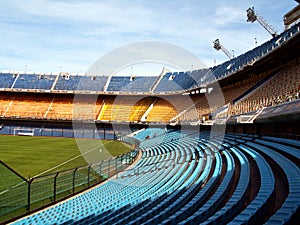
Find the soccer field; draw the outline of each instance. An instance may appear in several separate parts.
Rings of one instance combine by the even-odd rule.
[[[109,140],[96,140],[84,139],[76,140],[72,138],[37,137],[19,136],[0,136],[0,159],[20,174],[25,178],[52,173],[80,166],[86,165],[87,163],[82,154],[86,156],[91,155],[100,149],[105,148],[111,156],[119,155],[129,151],[131,147],[120,142]],[[95,158],[94,162],[101,161],[101,158]],[[84,146],[84,150],[82,150],[82,146]]]
[[[95,170],[88,170],[92,167],[80,167],[85,165],[102,161],[127,152],[131,150],[131,146],[125,144],[114,140],[101,140],[83,139],[65,138],[43,137],[15,136],[0,136],[0,160],[22,176],[22,179],[0,163],[0,222],[17,215],[25,213],[28,206],[28,193],[30,193],[30,205],[31,209],[36,209],[43,206],[64,198],[100,182],[104,178],[108,176],[107,171],[102,174],[98,174]],[[36,176],[40,176],[29,183],[23,181]],[[54,177],[56,177],[56,185],[54,186]],[[30,192],[28,192],[28,184],[30,184]],[[54,188],[55,186],[55,196],[56,200],[54,200]],[[116,159],[112,165],[115,166]],[[64,171],[56,174],[52,173]],[[78,168],[73,170],[67,169]]]

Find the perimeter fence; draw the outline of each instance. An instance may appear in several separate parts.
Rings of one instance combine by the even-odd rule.
[[[1,161],[0,162],[0,223],[7,221],[60,201],[102,182],[124,170],[133,163],[137,156],[138,152],[136,149],[129,152],[107,160],[92,164],[54,173],[30,178],[25,178],[8,165]]]

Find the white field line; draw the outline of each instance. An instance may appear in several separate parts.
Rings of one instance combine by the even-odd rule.
[[[102,146],[106,145],[108,143],[112,142],[112,140],[109,141],[99,146],[93,148],[83,154],[80,154],[64,162],[57,165],[42,172],[34,176],[33,178],[40,176],[46,173],[63,165],[74,160],[79,157],[88,153],[97,149]],[[17,187],[24,183],[26,181],[22,181],[22,182],[15,185],[1,192],[0,191],[0,195],[1,195],[9,191],[9,189]]]
[[[107,142],[106,143],[99,146],[97,146],[91,149],[83,154],[80,154],[68,160],[53,167],[48,169],[48,170],[42,172],[38,174],[33,177],[34,178],[38,176],[40,176],[48,172],[61,166],[74,160],[77,158],[79,158],[79,157],[95,150],[102,146],[107,145],[105,144],[109,143],[113,141],[111,140]]]
[[[68,200],[73,199],[79,196],[79,195],[83,195],[83,194],[92,190],[95,189],[101,185],[102,185],[108,182],[113,179],[116,179],[117,177],[117,175],[114,175],[101,183],[94,186],[81,192],[74,196],[70,196],[70,197],[57,203],[53,205],[51,205],[38,211],[31,214],[23,217],[13,222],[14,223],[15,223],[31,216],[38,213],[40,211],[47,209],[57,207],[55,206],[60,205],[67,201],[70,201]],[[139,150],[137,160],[127,168],[125,170],[130,169],[135,166],[135,164],[142,156],[141,152]],[[121,172],[122,173],[125,171]],[[11,222],[10,224],[12,224]]]
[[[27,147],[15,145],[12,147],[26,149],[30,149],[41,148],[39,147],[33,147],[35,148],[31,147]],[[0,147],[11,147],[11,145],[7,144],[0,144]],[[47,149],[51,150],[53,148],[49,147],[44,147],[44,149],[49,150]],[[68,150],[73,150],[73,148],[64,148]]]

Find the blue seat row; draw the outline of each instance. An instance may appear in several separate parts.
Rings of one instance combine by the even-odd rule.
[[[203,224],[225,224],[230,221],[230,218],[237,215],[238,211],[240,210],[243,205],[248,194],[248,192],[250,188],[250,169],[249,165],[248,160],[244,154],[235,147],[230,147],[230,151],[238,158],[238,161],[240,165],[240,173],[238,183],[234,190],[233,194],[232,195],[222,208],[220,209],[214,214],[205,221],[204,220]]]
[[[126,216],[127,218],[132,216],[132,213],[137,213],[136,206],[132,206],[134,207],[126,208],[128,209],[121,211],[123,212],[117,215],[113,212],[112,213],[105,216],[100,219],[97,220],[97,222],[100,222],[106,224],[110,224],[121,223],[121,221],[126,221]],[[148,202],[144,204],[146,205],[142,207],[141,208],[145,209],[148,203],[148,208],[149,207],[153,206],[153,200],[149,206]],[[183,182],[178,179],[182,176],[176,176],[175,177],[173,173],[173,179],[177,180],[181,181],[176,183],[178,183]],[[157,198],[154,202],[158,201],[159,202],[161,198]],[[186,153],[182,153],[182,156],[186,156],[187,152]],[[176,190],[174,189],[173,189],[168,192],[173,192]],[[123,217],[125,217],[125,218],[121,219],[119,219]],[[180,179],[183,180],[184,180],[184,178]],[[152,197],[154,194],[153,192]],[[171,182],[169,181],[168,181],[169,183]],[[175,151],[170,151],[173,152]],[[141,210],[140,208],[138,209]],[[185,168],[184,170],[186,170]],[[181,174],[180,172],[179,174]],[[183,175],[182,177],[184,177]],[[166,186],[165,184],[164,186]],[[111,216],[113,217],[110,217]]]
[[[286,145],[292,145],[290,146],[300,147],[300,142],[299,140],[295,140],[283,138],[273,137],[268,136],[264,136],[263,139],[278,143],[280,143]]]
[[[278,143],[276,143],[269,141],[258,139],[256,139],[255,142],[268,147],[273,148],[281,152],[282,153],[286,153],[298,159],[300,159],[300,153],[299,149],[282,144]]]
[[[4,89],[11,88],[12,88],[12,86],[14,82],[17,77],[18,76],[12,73],[0,73],[0,86],[1,84],[0,88],[6,88]]]
[[[140,215],[135,219],[128,224],[142,223],[143,222],[147,224],[157,224],[161,219],[166,218],[175,211],[188,201],[190,196],[194,195],[196,190],[202,185],[207,178],[211,169],[211,163],[207,164],[200,177],[199,172],[202,165],[198,163],[196,168],[190,176],[188,180],[182,186],[181,184],[180,190],[184,190],[182,194],[178,195],[173,193],[160,203],[156,205],[151,209],[147,210],[144,214]],[[196,181],[196,176],[198,178]]]
[[[298,154],[296,145],[284,147],[284,140],[276,141],[261,139],[255,136],[231,134],[226,135],[210,132],[203,132],[199,135],[195,135],[189,132],[181,131],[166,132],[162,129],[158,129],[154,132],[161,132],[159,136],[142,140],[140,151],[141,158],[131,167],[105,183],[56,205],[40,211],[17,221],[13,224],[201,224],[253,224],[260,223],[259,218],[264,217],[268,224],[280,224],[289,223],[299,210],[300,204],[300,186],[299,182],[300,172],[298,165],[292,160],[298,160]],[[265,217],[276,197],[276,177],[272,168],[275,164],[269,164],[270,160],[274,161],[276,166],[281,168],[288,183],[288,195],[279,209],[272,215]],[[257,166],[255,177],[259,177],[259,186],[253,197],[249,200],[252,181],[250,175],[253,163]],[[147,129],[137,134],[143,139],[144,135],[149,135],[152,131]]]
[[[251,157],[256,163],[259,169],[260,183],[260,187],[258,192],[256,196],[245,209],[241,212],[229,223],[230,225],[239,224],[247,224],[245,223],[257,224],[260,222],[260,218],[262,217],[265,210],[271,206],[275,191],[274,189],[275,185],[275,178],[271,169],[271,168],[267,162],[260,154],[253,150],[248,148],[242,145],[238,147],[244,152],[250,155]]]
[[[299,210],[300,206],[300,182],[299,184],[300,171],[299,167],[291,161],[282,155],[266,147],[256,143],[251,142],[247,142],[247,145],[253,148],[266,154],[274,160],[283,170],[287,178],[289,186],[289,193],[283,204],[279,210],[268,220],[266,224],[279,224],[288,223],[292,216]]]
[[[223,152],[226,158],[226,162],[216,160],[216,167],[212,176],[212,177],[203,189],[190,201],[186,205],[176,212],[171,216],[162,222],[162,224],[177,224],[180,220],[182,224],[193,224],[195,221],[200,222],[200,220],[204,221],[208,216],[218,205],[221,201],[220,200],[225,197],[224,193],[229,187],[233,177],[234,169],[234,162],[232,156],[226,152]],[[210,199],[203,204],[208,195],[213,188],[220,179],[221,175],[222,163],[226,163],[227,165],[226,173],[221,183],[216,191]],[[219,157],[216,157],[217,160]],[[215,155],[218,156],[219,154]]]
[[[13,88],[18,89],[34,89],[47,90],[51,90],[51,89],[54,84],[56,77],[55,75],[49,75],[29,74],[19,74],[17,79],[13,87]]]

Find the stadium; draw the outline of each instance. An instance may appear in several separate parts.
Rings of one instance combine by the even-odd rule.
[[[269,40],[236,57],[223,46],[219,39],[213,40],[213,48],[224,53],[229,58],[224,62],[210,67],[183,71],[169,71],[165,67],[157,77],[140,74],[127,76],[115,75],[103,76],[94,72],[99,70],[97,64],[85,74],[64,72],[52,73],[38,73],[23,71],[0,71],[0,149],[1,153],[0,170],[0,224],[201,224],[298,224],[300,220],[300,35],[300,4],[297,0],[297,6],[284,15],[285,30],[277,33],[251,6],[245,13],[249,22],[259,22],[271,35]]]

